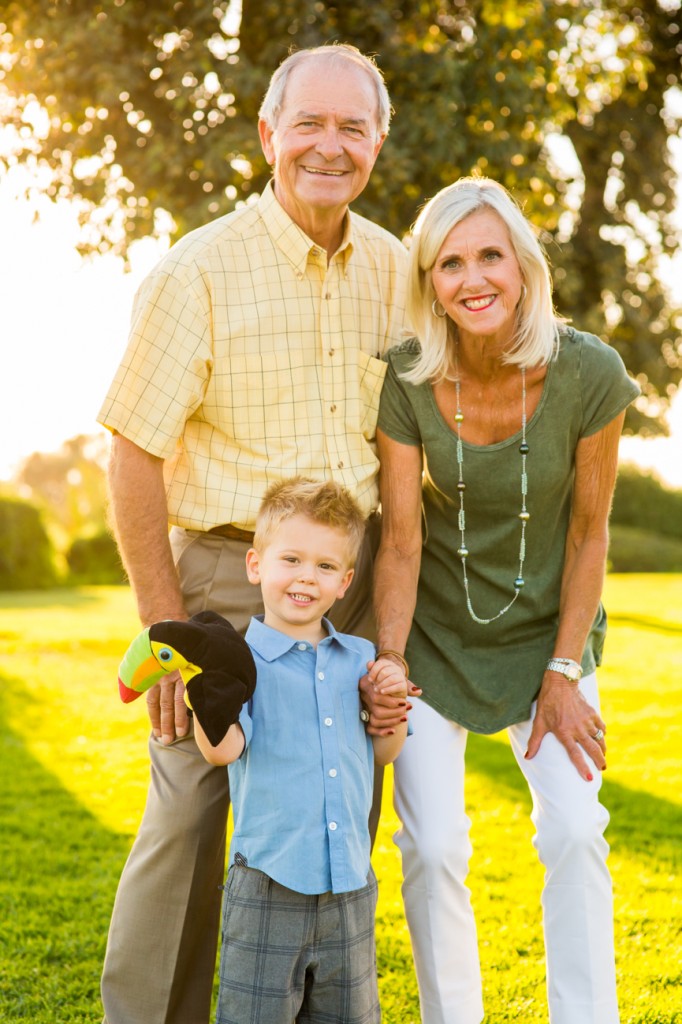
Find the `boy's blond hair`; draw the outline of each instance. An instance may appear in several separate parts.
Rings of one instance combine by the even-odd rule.
[[[262,551],[282,523],[297,515],[304,515],[313,521],[342,531],[348,537],[349,565],[354,565],[365,531],[365,517],[357,502],[346,488],[332,481],[318,482],[299,476],[280,481],[270,486],[264,495],[257,517],[253,544],[256,550]]]

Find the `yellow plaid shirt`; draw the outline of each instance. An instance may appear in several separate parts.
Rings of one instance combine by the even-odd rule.
[[[129,344],[98,417],[100,422],[164,461],[170,523],[203,531],[226,522],[251,531],[262,496],[269,483],[294,474],[338,480],[353,492],[366,512],[376,509],[378,499],[375,436],[379,397],[386,367],[380,356],[401,338],[404,325],[406,250],[395,237],[355,213],[348,216],[343,243],[328,265],[326,252],[314,244],[280,207],[270,183],[258,201],[196,230],[181,239],[146,278],[135,297]]]

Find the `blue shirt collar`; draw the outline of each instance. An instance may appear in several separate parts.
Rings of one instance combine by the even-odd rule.
[[[308,647],[312,648],[312,644],[307,641],[298,640],[287,635],[264,624],[262,615],[252,617],[244,637],[250,647],[254,650],[266,661],[271,662],[276,660],[303,642]],[[325,617],[322,622],[328,634],[320,643],[325,644],[337,643],[348,649],[353,649],[346,639],[345,635],[336,631],[332,623]]]

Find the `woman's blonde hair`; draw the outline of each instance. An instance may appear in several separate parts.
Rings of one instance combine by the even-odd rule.
[[[422,209],[413,227],[408,274],[407,309],[409,321],[420,343],[421,353],[410,370],[400,376],[414,384],[441,379],[449,371],[452,345],[457,336],[457,327],[448,316],[438,316],[433,309],[435,297],[431,274],[439,251],[451,229],[476,211],[491,209],[499,216],[507,227],[525,287],[517,312],[517,329],[513,345],[503,358],[505,362],[528,367],[546,365],[558,351],[559,331],[564,321],[553,311],[552,284],[546,255],[529,222],[514,199],[502,185],[485,177],[462,178],[438,192]]]

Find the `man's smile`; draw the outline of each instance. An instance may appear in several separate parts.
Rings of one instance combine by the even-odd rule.
[[[342,176],[348,172],[342,169],[327,169],[311,166],[304,166],[304,169],[307,173],[338,177]]]

